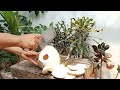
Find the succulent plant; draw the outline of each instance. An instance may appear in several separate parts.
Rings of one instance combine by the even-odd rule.
[[[115,66],[114,65],[112,61],[108,59],[112,57],[113,56],[109,53],[106,53],[106,50],[108,50],[110,46],[109,45],[105,45],[107,44],[103,42],[100,44],[96,45],[92,45],[92,47],[94,52],[95,58],[93,59],[95,63],[96,62],[97,62],[97,66],[93,69],[101,69],[100,72],[100,78],[102,78],[102,63],[104,62],[106,64],[106,68],[110,70],[111,69]]]
[[[99,62],[99,60],[104,60],[104,63],[106,59],[103,59],[103,55],[105,57],[106,56],[105,51],[109,49],[109,45],[105,45],[105,43],[103,41],[100,45],[99,43],[98,46],[94,45],[92,45],[93,50],[94,50],[96,58],[95,56],[94,60],[95,62]]]
[[[94,22],[93,19],[88,17],[81,17],[83,18],[74,19],[76,18],[71,18],[70,26],[66,25],[64,21],[58,22],[54,27],[52,22],[50,25],[51,27],[52,25],[55,29],[57,34],[57,36],[53,41],[54,47],[58,50],[60,54],[64,55],[68,55],[68,59],[71,55],[73,55],[78,58],[80,57],[89,58],[89,59],[91,58],[90,54],[90,50],[89,45],[86,41],[88,40],[89,34],[91,32],[97,32],[101,30],[92,30],[92,28],[95,24],[95,20]]]

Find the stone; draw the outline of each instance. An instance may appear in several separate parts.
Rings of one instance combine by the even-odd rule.
[[[14,78],[11,73],[12,72],[7,72],[3,70],[1,70],[0,73],[1,79],[14,79]]]
[[[12,75],[15,77],[17,77],[19,79],[53,79],[53,76],[51,74],[43,75],[42,73],[42,69],[35,65],[31,62],[26,60],[24,60],[20,62],[14,65],[13,65],[10,67]]]
[[[10,67],[12,75],[14,76],[12,77],[17,77],[19,79],[57,79],[55,78],[49,73],[47,75],[43,75],[42,73],[42,69],[39,67],[35,65],[31,62],[26,60],[24,60],[20,62],[14,65],[13,65]],[[89,68],[90,66],[90,64],[87,59],[80,60],[78,59],[79,60],[75,59],[73,64],[76,63],[83,63],[87,65],[88,65],[88,68],[90,72],[89,73],[87,69],[86,71],[88,72],[85,72],[85,74],[75,78],[76,79],[91,79],[90,76],[90,75],[92,71],[91,72]]]

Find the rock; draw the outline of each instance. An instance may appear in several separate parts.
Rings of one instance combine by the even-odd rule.
[[[43,75],[42,73],[42,69],[35,65],[31,62],[26,60],[24,60],[20,62],[14,65],[13,65],[10,67],[12,75],[14,76],[12,77],[17,77],[19,79],[57,79],[53,77],[50,73],[46,75]],[[92,71],[91,70],[88,74],[87,72],[89,71],[85,70],[87,71],[85,74],[75,78],[78,79],[86,79],[90,78],[90,77],[89,73],[90,75]],[[80,61],[80,63],[86,63],[84,64],[88,65],[88,70],[90,65],[90,64],[87,59],[83,60],[73,60],[76,61],[73,63],[78,63]]]
[[[22,61],[14,65],[13,65],[10,67],[12,75],[15,77],[17,77],[19,79],[53,79],[53,76],[51,74],[43,75],[42,73],[42,69],[35,65],[31,62],[26,60]]]
[[[3,70],[1,70],[0,73],[1,79],[14,79],[14,78],[11,73],[12,72],[7,72]]]

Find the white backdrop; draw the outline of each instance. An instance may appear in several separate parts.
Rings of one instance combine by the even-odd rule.
[[[103,73],[104,78],[110,78],[114,79],[116,75],[117,71],[116,68],[117,64],[120,64],[120,46],[119,48],[120,44],[120,39],[119,41],[120,37],[120,11],[49,11],[47,12],[43,15],[41,15],[41,14],[37,17],[34,16],[34,13],[29,14],[29,13],[25,11],[23,11],[19,12],[23,15],[24,15],[30,18],[33,22],[33,26],[35,26],[41,23],[41,24],[49,26],[50,23],[52,22],[57,23],[59,21],[63,20],[67,23],[68,23],[70,22],[70,18],[76,18],[80,17],[85,16],[93,18],[96,22],[96,24],[94,28],[101,29],[105,30],[99,33],[94,33],[91,35],[102,38],[104,41],[105,42],[110,45],[110,49],[106,52],[110,52],[112,54],[112,58],[111,59],[115,64],[116,65],[114,69],[110,70],[108,70],[104,68]],[[35,18],[32,18],[33,17]]]

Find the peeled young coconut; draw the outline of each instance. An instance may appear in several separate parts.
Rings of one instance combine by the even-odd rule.
[[[45,66],[42,71],[42,74],[48,74],[49,71],[52,71],[52,68],[49,66]]]
[[[61,64],[61,58],[58,52],[54,47],[50,45],[46,45],[41,51],[39,55],[39,61],[43,64],[44,68],[46,66],[54,67],[52,68],[55,69],[53,68]]]

